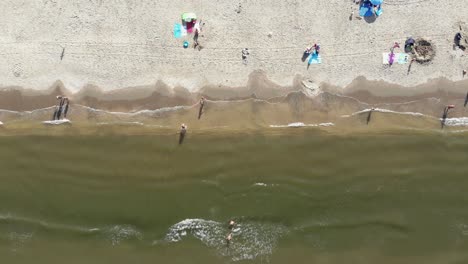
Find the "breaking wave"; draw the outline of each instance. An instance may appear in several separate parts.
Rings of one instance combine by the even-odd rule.
[[[230,258],[233,261],[250,260],[258,258],[268,258],[272,253],[280,237],[287,233],[286,227],[276,224],[252,221],[242,221],[232,230],[233,237],[229,247],[227,247],[225,239],[228,232],[227,225],[216,221],[201,219],[186,219],[170,227],[165,238],[166,242],[174,243],[182,241],[186,237],[190,236],[194,237],[210,248],[215,249],[219,255]]]

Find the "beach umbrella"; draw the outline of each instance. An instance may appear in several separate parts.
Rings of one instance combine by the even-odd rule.
[[[184,22],[189,22],[193,20],[197,20],[195,19],[197,18],[195,13],[183,13],[182,16],[182,20],[186,21]]]
[[[381,5],[383,2],[383,0],[370,0],[370,1],[372,4],[378,6],[376,5]]]

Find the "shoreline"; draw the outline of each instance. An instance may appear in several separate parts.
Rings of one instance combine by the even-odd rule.
[[[301,91],[311,98],[315,97],[318,93],[325,92],[352,98],[365,104],[404,103],[429,98],[435,98],[448,101],[452,100],[464,100],[468,92],[468,79],[453,81],[446,78],[431,79],[426,83],[414,86],[405,86],[379,81],[368,80],[365,76],[360,76],[354,80],[346,87],[340,87],[325,83],[317,83],[312,80],[300,75],[295,76],[290,84],[283,86],[270,80],[264,71],[256,71],[249,76],[249,80],[242,86],[237,87],[208,85],[200,88],[194,93],[183,87],[172,87],[160,81],[153,85],[125,88],[108,91],[104,91],[96,86],[87,86],[73,94],[61,81],[57,81],[46,90],[41,91],[19,87],[0,87],[0,109],[15,111],[31,111],[37,109],[49,107],[55,105],[55,96],[64,95],[70,98],[73,103],[109,111],[133,112],[143,110],[152,110],[162,108],[180,106],[191,106],[196,104],[201,96],[213,101],[228,101],[245,100],[250,98],[274,102],[279,98],[284,97],[291,93]]]

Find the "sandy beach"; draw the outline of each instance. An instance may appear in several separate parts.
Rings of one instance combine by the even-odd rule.
[[[122,113],[155,110],[165,114],[151,115],[151,122],[164,125],[188,122],[184,108],[197,110],[197,102],[203,94],[219,112],[206,116],[210,123],[224,126],[228,116],[248,127],[301,122],[309,123],[336,122],[339,117],[374,107],[395,111],[414,112],[438,118],[446,104],[463,104],[467,90],[468,80],[461,72],[468,67],[467,53],[454,45],[454,36],[468,21],[465,3],[453,1],[449,3],[432,0],[385,0],[381,16],[359,17],[359,5],[351,1],[313,1],[291,0],[274,3],[267,1],[234,1],[217,2],[201,0],[193,1],[130,1],[115,3],[100,1],[30,1],[24,3],[8,0],[1,4],[5,14],[0,19],[0,51],[4,58],[0,62],[0,110],[0,120],[7,122],[21,116],[21,120],[47,117],[56,101],[55,96],[64,95],[72,99],[72,120],[94,120],[103,111]],[[383,65],[382,57],[397,41],[401,47],[394,50],[399,53],[404,52],[404,42],[409,37],[431,41],[436,56],[427,64],[413,63]],[[202,50],[193,49],[193,33],[177,39],[174,35],[174,25],[181,22],[183,12],[194,12],[201,27],[199,39]],[[301,60],[305,47],[315,43],[320,44],[321,64],[310,64]],[[465,117],[465,108],[456,108],[452,113],[452,117]],[[244,48],[250,49],[247,63],[243,63],[242,52]],[[184,50],[183,41],[189,41],[189,47]],[[438,103],[427,104],[432,99]]]
[[[2,4],[3,15],[0,19],[0,49],[3,59],[0,63],[1,87],[16,86],[37,90],[47,90],[59,79],[69,91],[76,93],[88,85],[97,86],[106,91],[137,86],[153,86],[159,80],[172,87],[180,86],[194,92],[208,85],[238,87],[245,86],[251,73],[257,70],[264,71],[269,79],[282,86],[291,85],[295,76],[299,75],[319,83],[324,82],[344,88],[359,76],[405,86],[421,85],[431,79],[442,77],[455,81],[462,80],[462,69],[468,68],[466,54],[453,48],[453,39],[460,25],[468,20],[466,4],[462,1],[410,0],[386,0],[383,5],[383,14],[377,18],[356,19],[359,15],[358,6],[351,1],[325,0],[312,1],[290,0],[272,3],[268,1],[210,1],[204,0],[182,1],[127,1],[120,3],[101,1],[67,1],[39,0],[23,2],[5,0]],[[426,38],[434,44],[437,53],[431,65],[421,66],[415,65],[408,76],[406,66],[383,67],[381,52],[388,52],[395,41],[403,43],[408,36]],[[191,48],[184,50],[181,39],[173,38],[173,27],[175,23],[180,23],[182,12],[195,12],[203,25],[200,40],[203,49],[199,51]],[[322,64],[308,68],[300,59],[305,46],[320,42],[323,60]],[[241,53],[242,48],[249,48],[251,54],[247,65],[242,64]],[[191,36],[183,38],[192,41]]]

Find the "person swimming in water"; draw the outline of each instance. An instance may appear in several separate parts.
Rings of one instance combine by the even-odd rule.
[[[228,229],[231,230],[233,229],[236,224],[234,220],[230,220],[228,224]]]
[[[227,235],[226,240],[226,246],[229,247],[232,239],[232,233],[231,232]]]

